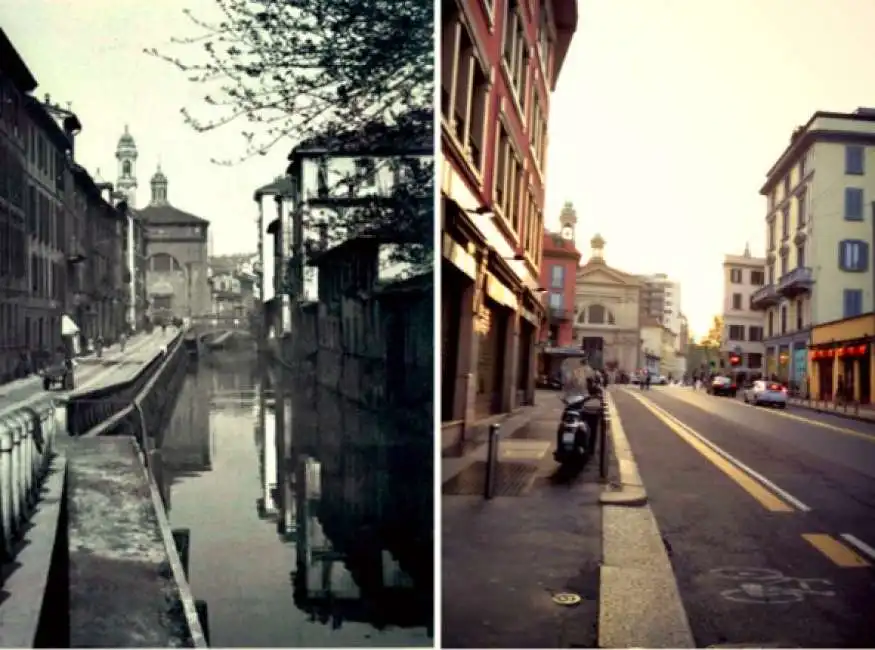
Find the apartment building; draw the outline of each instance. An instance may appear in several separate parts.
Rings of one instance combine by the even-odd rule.
[[[763,372],[764,338],[763,322],[764,312],[751,308],[751,295],[765,285],[766,259],[752,256],[748,246],[742,255],[726,255],[723,262],[724,280],[723,320],[724,326],[721,349],[721,361],[724,366],[745,377]]]
[[[444,0],[441,13],[441,117],[442,335],[442,417],[445,444],[458,440],[468,423],[533,401],[535,348],[544,310],[540,282],[550,94],[554,90],[577,24],[577,0],[556,0],[471,2]]]
[[[805,124],[794,131],[787,147],[769,171],[760,193],[767,198],[766,226],[767,232],[766,284],[751,295],[751,306],[765,313],[765,339],[766,371],[803,387],[818,383],[827,374],[823,388],[832,388],[843,372],[859,386],[859,377],[853,376],[854,363],[837,364],[828,356],[809,370],[809,347],[812,342],[812,327],[854,319],[873,310],[873,286],[870,253],[873,225],[870,205],[875,197],[875,109],[861,108],[851,113],[817,111]],[[864,354],[854,353],[853,358],[864,359],[862,372],[870,382],[871,346],[867,339]],[[823,366],[819,375],[816,366]]]
[[[643,275],[637,276],[642,283],[641,300],[642,316],[646,319],[655,319],[674,334],[679,335],[681,327],[681,320],[682,316],[680,307],[681,295],[681,289],[680,284],[669,279],[667,274],[661,274]]]

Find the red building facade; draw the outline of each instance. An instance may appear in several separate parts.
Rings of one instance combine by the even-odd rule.
[[[543,239],[543,217],[549,101],[577,24],[577,0],[486,0],[479,2],[444,0],[441,13],[442,99],[441,107],[442,343],[442,420],[445,446],[460,440],[469,426],[532,401],[534,393],[535,348],[544,309],[540,279]]]
[[[567,347],[572,346],[576,272],[582,256],[575,246],[574,240],[563,236],[559,233],[545,232],[543,238],[543,256],[541,268],[541,286],[547,289],[545,304],[546,309],[540,332],[540,341],[546,348]]]

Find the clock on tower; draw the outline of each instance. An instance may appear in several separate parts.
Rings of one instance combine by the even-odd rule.
[[[567,225],[561,228],[561,237],[566,240],[573,240],[573,230],[571,226]]]

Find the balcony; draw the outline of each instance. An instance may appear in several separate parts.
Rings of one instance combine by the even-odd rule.
[[[780,277],[777,287],[777,291],[782,295],[789,298],[795,297],[801,294],[810,292],[813,284],[813,275],[811,267],[798,267]]]
[[[566,322],[572,320],[572,311],[567,309],[557,308],[550,308],[548,316],[550,323]]]
[[[762,287],[753,293],[750,298],[750,307],[754,310],[762,310],[775,305],[780,301],[780,296],[774,284],[769,284]]]

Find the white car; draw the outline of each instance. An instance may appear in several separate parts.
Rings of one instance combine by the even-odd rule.
[[[762,380],[754,381],[752,386],[744,390],[743,397],[745,402],[756,406],[761,405],[771,405],[780,408],[786,408],[787,404],[787,389],[779,383]]]

